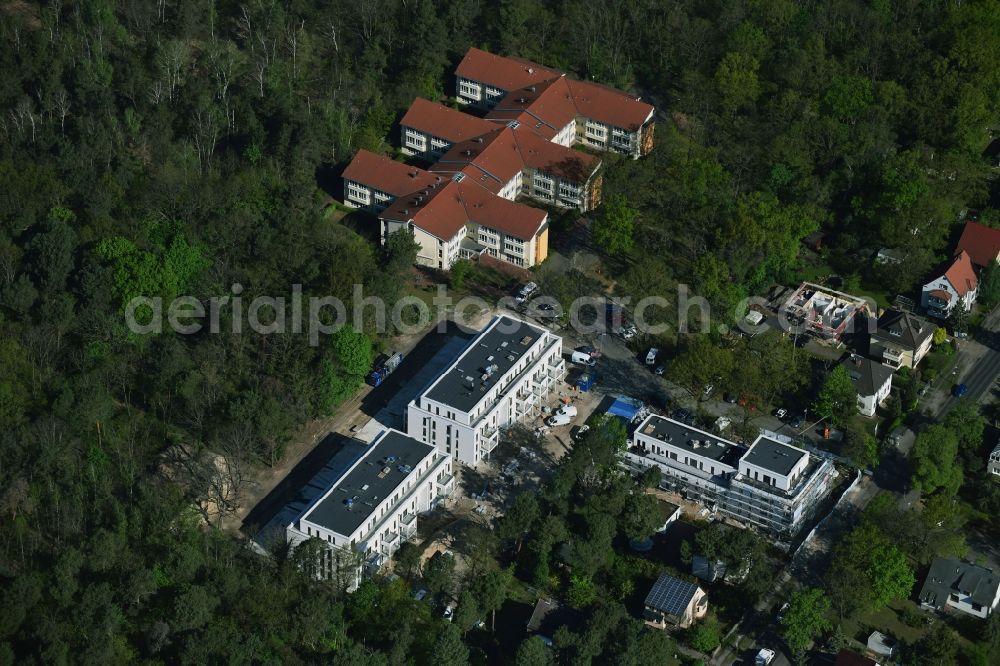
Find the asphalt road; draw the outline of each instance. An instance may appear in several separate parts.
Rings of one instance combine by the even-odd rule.
[[[968,389],[966,395],[960,398],[951,396],[942,404],[938,412],[938,417],[942,418],[963,400],[980,403],[1000,374],[1000,308],[985,318],[982,328],[973,340],[959,343],[963,345],[981,345],[985,348],[979,358],[963,373],[956,376],[956,383],[964,383]]]

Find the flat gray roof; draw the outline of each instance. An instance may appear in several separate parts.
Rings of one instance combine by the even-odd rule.
[[[360,462],[334,482],[329,493],[302,516],[303,519],[347,537],[368,519],[379,503],[392,494],[414,468],[428,456],[432,455],[436,449],[395,430],[387,430],[361,455]]]
[[[462,412],[469,412],[495,384],[497,380],[510,370],[536,341],[547,332],[543,329],[507,316],[500,316],[491,321],[487,328],[469,343],[451,368],[444,373],[423,396]]]
[[[652,415],[640,428],[639,433],[654,438],[697,455],[735,467],[737,460],[746,449],[737,444],[702,430],[667,417]]]
[[[757,439],[743,458],[748,463],[773,472],[782,476],[787,476],[795,466],[804,456],[808,456],[808,452],[763,436]]]

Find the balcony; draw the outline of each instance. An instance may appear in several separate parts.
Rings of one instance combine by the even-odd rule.
[[[443,477],[436,481],[438,496],[450,496],[454,488],[454,480],[455,478],[453,474],[445,474]]]
[[[416,534],[417,522],[416,515],[407,513],[400,517],[399,523],[400,525],[400,534],[402,539],[408,539]]]
[[[499,430],[495,428],[488,428],[483,431],[482,434],[479,445],[480,451],[483,453],[489,453],[495,449],[499,442]]]
[[[389,532],[383,540],[380,547],[380,552],[387,557],[391,556],[397,549],[400,543],[400,534],[396,532]]]

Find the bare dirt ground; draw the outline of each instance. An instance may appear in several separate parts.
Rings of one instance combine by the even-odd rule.
[[[353,427],[360,427],[372,417],[362,410],[362,405],[372,391],[372,387],[366,384],[350,399],[338,407],[334,415],[308,422],[286,445],[284,457],[273,467],[260,469],[255,473],[244,491],[241,506],[234,516],[227,517],[226,528],[235,531],[243,528],[243,524],[249,513],[283,481],[324,438],[329,433],[337,433],[349,436]],[[419,332],[395,338],[391,349],[408,354],[434,328],[432,324]]]

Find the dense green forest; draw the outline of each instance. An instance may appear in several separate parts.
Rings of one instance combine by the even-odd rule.
[[[451,70],[470,45],[531,58],[585,77],[638,91],[660,109],[655,154],[636,163],[608,159],[607,193],[618,209],[637,213],[629,242],[615,244],[621,289],[639,294],[688,280],[718,303],[728,303],[795,269],[803,236],[824,229],[833,266],[859,266],[859,250],[888,246],[907,252],[902,268],[878,277],[890,293],[909,290],[947,250],[965,209],[994,222],[997,192],[982,152],[1000,124],[1000,4],[994,1],[608,1],[363,0],[323,2],[98,2],[0,0],[0,415],[0,663],[242,662],[457,663],[469,658],[457,630],[398,598],[394,587],[346,599],[300,575],[294,557],[258,558],[233,537],[205,527],[195,508],[208,499],[224,507],[226,481],[277,461],[292,430],[311,418],[329,414],[359,386],[378,342],[374,329],[345,329],[314,348],[303,335],[131,335],[124,326],[122,306],[131,296],[220,295],[241,284],[244,295],[330,294],[350,302],[352,284],[393,303],[402,293],[413,248],[379,249],[349,227],[324,221],[323,203],[338,192],[336,175],[358,147],[386,151],[396,143],[392,125],[414,97],[449,94]],[[393,624],[375,640],[372,608],[392,609]],[[622,612],[610,595],[591,621],[608,623]],[[574,663],[611,660],[594,646],[574,652]],[[613,623],[617,645],[636,641],[632,626]],[[637,648],[634,663],[648,663],[649,652]]]

